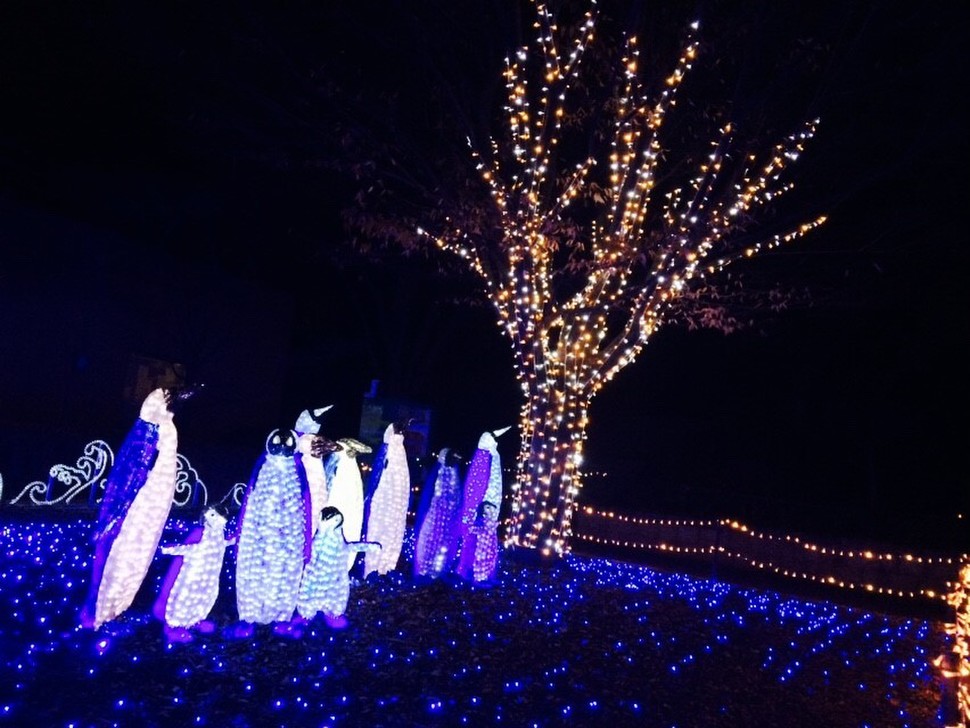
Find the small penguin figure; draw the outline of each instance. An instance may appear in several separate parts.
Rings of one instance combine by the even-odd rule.
[[[477,447],[467,471],[464,483],[462,514],[457,525],[461,552],[474,547],[468,542],[471,537],[470,530],[477,518],[480,505],[484,500],[492,503],[500,512],[503,494],[501,459],[497,447],[496,438],[508,431],[511,427],[505,427],[492,432],[486,431],[481,435]]]
[[[236,571],[236,592],[238,615],[243,623],[288,623],[294,615],[303,568],[309,560],[312,540],[312,521],[309,488],[301,457],[296,451],[296,433],[288,429],[272,431],[267,439],[264,453],[257,461],[238,516]]]
[[[427,478],[415,522],[417,534],[414,562],[414,572],[416,576],[437,577],[449,569],[457,552],[458,544],[456,540],[456,522],[461,513],[462,492],[458,466],[460,456],[449,448],[443,448],[439,453],[435,464]]]
[[[479,507],[475,521],[469,529],[457,569],[458,576],[465,580],[475,583],[489,583],[494,581],[497,569],[498,541],[497,537],[498,509],[494,503],[483,501]]]
[[[234,537],[225,538],[225,529],[228,518],[220,506],[209,506],[204,511],[201,526],[196,527],[181,545],[161,546],[161,553],[175,557],[167,573],[153,610],[156,617],[165,623],[167,635],[170,641],[188,641],[192,638],[188,630],[195,628],[202,632],[212,632],[213,626],[207,619],[219,595],[221,573],[226,549],[237,541]]]
[[[350,578],[346,566],[348,553],[373,553],[379,551],[382,546],[378,543],[358,541],[348,543],[343,532],[343,516],[337,508],[328,505],[321,512],[320,527],[314,537],[311,558],[304,571],[300,587],[297,611],[302,618],[310,620],[318,613],[323,613],[328,625],[338,629],[346,626],[345,612],[348,604],[350,589]]]
[[[131,605],[145,578],[154,557],[174,499],[176,485],[178,436],[173,417],[180,404],[195,393],[192,388],[157,388],[148,395],[141,406],[139,416],[129,432],[106,482],[95,532],[95,552],[90,590],[80,618],[82,626],[96,629],[121,615]]]
[[[364,489],[360,466],[357,459],[358,454],[366,454],[372,452],[371,447],[353,438],[341,438],[336,441],[341,448],[330,455],[326,463],[327,469],[333,471],[327,503],[336,508],[343,514],[343,529],[345,537],[351,542],[358,541],[362,534],[364,511]],[[358,555],[358,551],[350,551],[347,556],[347,572],[352,570]]]
[[[389,424],[384,433],[383,444],[374,460],[374,468],[371,475],[371,495],[366,504],[366,540],[382,543],[382,549],[376,553],[365,553],[364,558],[364,578],[374,572],[383,575],[396,568],[400,555],[406,528],[406,521],[410,495],[410,478],[404,442],[404,423]]]
[[[323,415],[331,409],[333,405],[304,410],[297,419],[293,429],[297,435],[297,450],[302,456],[310,491],[311,509],[314,518],[313,533],[318,526],[320,510],[327,504],[329,485],[324,463],[328,455],[337,448],[335,443],[319,435]]]

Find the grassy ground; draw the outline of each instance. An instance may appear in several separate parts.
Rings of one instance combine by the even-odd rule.
[[[401,571],[353,584],[345,629],[333,631],[318,619],[297,636],[282,637],[263,625],[247,640],[229,636],[236,622],[230,558],[224,566],[223,591],[212,615],[216,630],[186,643],[169,644],[149,611],[167,562],[160,556],[131,610],[96,632],[77,628],[77,614],[90,570],[89,522],[11,521],[0,514],[0,725],[239,726],[534,726],[826,726],[943,726],[944,684],[929,661],[948,648],[941,622],[878,612],[592,557],[571,557],[552,566],[530,565],[503,555],[498,583],[485,588],[449,581],[418,581],[409,576],[406,547]],[[171,538],[176,541],[184,526],[173,522]]]

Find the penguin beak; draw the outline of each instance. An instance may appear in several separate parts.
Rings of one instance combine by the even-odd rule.
[[[511,426],[507,426],[493,431],[493,437],[497,438],[504,434],[511,429]]]
[[[198,385],[190,386],[179,389],[176,394],[176,399],[179,401],[184,401],[194,396],[199,393],[204,389],[205,385],[204,383],[199,383]]]

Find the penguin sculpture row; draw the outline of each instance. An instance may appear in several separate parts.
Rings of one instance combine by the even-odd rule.
[[[511,428],[507,427],[482,433],[463,480],[459,473],[460,457],[447,448],[440,451],[426,482],[415,525],[416,537],[414,572],[416,576],[436,578],[451,572],[471,583],[486,583],[495,580],[497,568],[499,515],[503,497],[502,467],[496,439]]]
[[[382,551],[382,544],[359,542],[362,518],[363,486],[356,455],[370,451],[369,447],[349,437],[337,442],[319,435],[320,417],[329,407],[302,412],[293,431],[275,430],[267,440],[265,453],[255,467],[238,516],[238,541],[236,559],[236,602],[243,635],[256,624],[272,624],[279,634],[298,634],[301,624],[322,612],[332,626],[342,626],[350,585],[349,571],[358,552],[369,554]],[[345,524],[349,525],[351,541],[346,540]]]
[[[366,494],[357,457],[372,450],[352,437],[333,441],[319,434],[325,407],[302,411],[293,428],[271,431],[251,473],[234,526],[227,536],[228,514],[221,503],[205,508],[200,523],[181,544],[159,545],[175,495],[178,439],[173,417],[179,404],[195,392],[190,388],[157,388],[146,397],[106,482],[94,537],[95,549],[89,593],[81,612],[81,625],[96,629],[124,613],[132,605],[157,552],[173,557],[153,609],[171,639],[191,639],[190,630],[212,630],[209,614],[217,601],[225,552],[235,546],[235,588],[239,635],[251,634],[256,624],[272,624],[278,633],[299,632],[299,625],[321,613],[331,627],[343,627],[355,560],[364,553],[364,577],[397,569],[405,534],[411,482],[404,445],[405,422],[390,423],[375,458]],[[463,481],[459,472],[460,455],[447,448],[441,451],[427,483],[416,523],[415,575],[435,577],[451,572],[474,582],[493,580],[497,555],[497,526],[502,497],[501,464],[494,439],[510,428],[483,433]]]

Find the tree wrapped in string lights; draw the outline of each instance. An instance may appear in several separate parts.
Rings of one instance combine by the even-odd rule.
[[[756,239],[748,229],[753,213],[791,188],[781,175],[815,132],[812,122],[760,155],[743,148],[731,123],[722,124],[686,184],[671,187],[664,176],[662,130],[699,49],[692,26],[678,61],[661,91],[651,98],[640,75],[637,39],[628,37],[620,64],[618,87],[607,108],[611,116],[602,156],[589,156],[591,133],[576,144],[576,126],[597,115],[571,99],[575,89],[586,89],[579,73],[583,56],[593,40],[596,15],[591,9],[577,26],[574,37],[563,44],[549,8],[538,0],[535,47],[524,46],[505,65],[506,127],[487,155],[472,150],[478,170],[489,191],[498,233],[453,217],[418,231],[422,238],[464,262],[482,283],[513,350],[516,373],[524,395],[519,427],[521,438],[510,518],[506,522],[505,545],[538,550],[545,557],[567,553],[571,520],[581,488],[581,466],[591,402],[604,385],[638,357],[646,343],[664,323],[683,318],[683,310],[711,276],[732,262],[794,239],[822,223],[824,216]],[[581,147],[578,163],[569,157]]]

